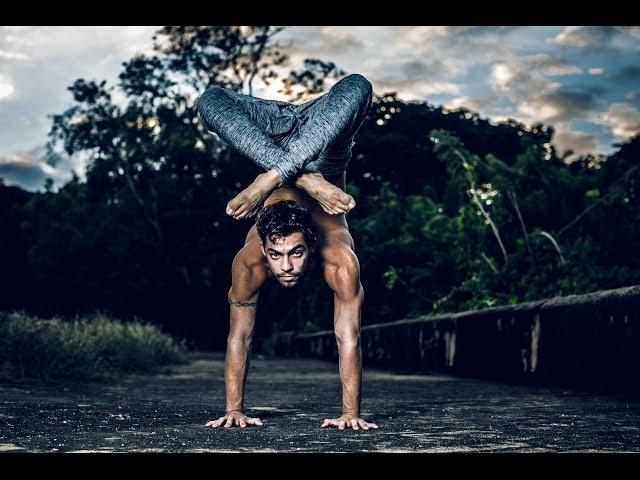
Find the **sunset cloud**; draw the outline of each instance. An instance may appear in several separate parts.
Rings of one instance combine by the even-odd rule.
[[[640,26],[592,26],[289,26],[274,38],[292,58],[290,68],[300,70],[306,58],[316,58],[333,63],[348,73],[361,73],[370,80],[377,95],[395,91],[401,99],[473,110],[494,123],[511,118],[527,124],[542,122],[553,126],[556,132],[552,141],[559,151],[571,150],[580,153],[611,152],[613,142],[627,139],[639,131],[640,85]],[[137,52],[150,52],[152,35],[159,27],[148,26],[80,27],[8,26],[0,29],[0,175],[30,189],[39,189],[46,176],[51,176],[57,184],[71,177],[71,169],[81,172],[84,167],[80,160],[66,161],[51,170],[38,151],[46,141],[51,122],[47,115],[64,111],[71,103],[71,97],[66,88],[78,78],[115,82],[124,62]],[[258,86],[253,95],[284,100],[276,87]],[[580,130],[587,122],[591,126],[589,131]]]

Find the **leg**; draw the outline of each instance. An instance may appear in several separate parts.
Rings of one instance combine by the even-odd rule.
[[[198,110],[206,128],[217,132],[219,136],[257,164],[270,171],[259,175],[251,185],[228,203],[226,212],[238,219],[254,216],[261,204],[273,189],[294,177],[315,157],[322,154],[312,171],[320,166],[330,169],[332,163],[339,162],[346,163],[350,157],[350,149],[353,139],[371,105],[372,86],[362,75],[354,74],[344,78],[334,85],[328,93],[316,99],[310,107],[303,107],[309,114],[309,118],[299,129],[298,136],[284,149],[280,149],[254,119],[256,115],[254,102],[242,100],[242,95],[217,87],[210,88],[198,99]],[[326,182],[319,172],[312,175],[305,175],[297,185],[315,198],[326,212],[332,214],[345,213],[355,206],[355,202],[350,195]],[[279,150],[281,154],[278,162]]]
[[[245,218],[255,214],[264,200],[271,192],[275,188],[283,183],[277,171],[272,168],[282,155],[282,150],[271,138],[257,120],[256,101],[237,93],[220,87],[214,86],[206,90],[197,102],[197,109],[203,124],[208,131],[213,131],[225,142],[233,147],[260,167],[264,168],[268,172],[259,175],[251,184],[229,202],[226,207],[226,213],[237,219]]]
[[[301,171],[317,158],[322,159],[323,151],[325,155],[324,161],[325,167],[330,169],[332,160],[329,154],[331,149],[339,147],[346,142],[351,146],[353,136],[359,128],[371,105],[372,97],[372,85],[364,76],[357,74],[352,74],[345,77],[331,87],[330,91],[318,98],[308,110],[309,115],[307,121],[301,124],[298,134],[288,143],[288,150],[280,162],[274,166],[285,182],[303,172]],[[330,173],[339,173],[337,170]],[[344,157],[338,159],[344,161]]]
[[[301,172],[303,168],[348,131],[365,115],[371,104],[372,86],[366,78],[358,74],[352,74],[340,80],[325,94],[317,99],[309,109],[310,115],[307,121],[300,126],[297,138],[293,139],[286,148],[279,147],[252,117],[246,107],[252,108],[252,102],[243,102],[242,95],[217,86],[208,88],[197,101],[197,109],[204,126],[210,131],[214,131],[226,142],[266,170],[275,169],[283,181],[288,181]]]
[[[268,171],[281,161],[284,152],[282,148],[275,143],[262,126],[256,121],[255,102],[244,99],[244,95],[216,86],[207,89],[197,101],[197,109],[203,125],[207,130],[215,132],[223,141],[235,149],[241,154],[249,158],[252,162]]]
[[[362,76],[353,75],[346,77],[342,80],[351,91],[362,95],[359,109],[354,111],[344,131],[316,159],[305,165],[303,173],[296,178],[295,185],[303,189],[318,202],[324,211],[332,215],[346,213],[355,207],[355,201],[352,196],[341,189],[324,180],[330,176],[338,176],[345,171],[350,160],[352,147],[354,143],[354,137],[365,119],[371,104],[371,98],[370,83],[368,89],[366,80],[362,81]],[[309,115],[315,115],[312,110]],[[339,83],[333,87],[339,87]]]

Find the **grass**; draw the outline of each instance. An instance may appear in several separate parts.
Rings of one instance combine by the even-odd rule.
[[[63,378],[86,379],[108,378],[124,373],[135,373],[152,372],[162,365],[186,362],[186,347],[183,341],[177,341],[156,326],[138,321],[124,323],[100,313],[85,317],[77,317],[72,320],[53,319],[47,320],[30,316],[22,312],[0,313],[0,378]]]

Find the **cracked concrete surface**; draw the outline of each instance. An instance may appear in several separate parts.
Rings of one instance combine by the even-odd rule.
[[[379,430],[360,431],[319,428],[323,419],[340,415],[340,386],[336,363],[315,360],[254,357],[247,385],[246,414],[261,418],[265,426],[227,429],[203,427],[207,421],[221,416],[224,406],[223,355],[191,354],[191,362],[157,375],[131,375],[114,382],[47,382],[31,380],[0,383],[0,452],[374,452],[640,452],[640,395],[631,393],[624,394],[568,391],[560,387],[516,385],[444,376],[406,375],[371,369],[364,369],[362,417],[379,424]]]

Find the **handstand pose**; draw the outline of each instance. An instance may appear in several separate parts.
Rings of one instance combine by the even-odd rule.
[[[230,305],[230,325],[225,366],[226,414],[218,419],[208,422],[207,427],[261,425],[260,419],[243,415],[244,387],[248,370],[259,290],[267,278],[274,278],[284,287],[293,287],[314,264],[315,257],[319,257],[324,278],[334,293],[334,325],[339,355],[339,369],[342,386],[342,417],[324,420],[322,426],[361,429],[377,428],[376,424],[367,422],[360,417],[361,380],[360,315],[365,293],[360,281],[359,263],[354,251],[354,244],[344,214],[356,206],[353,198],[345,193],[346,173],[354,137],[371,106],[372,86],[362,75],[352,74],[337,82],[326,94],[300,105],[261,99],[239,94],[217,87],[210,88],[198,99],[198,110],[204,126],[267,171],[227,204],[227,213],[237,219],[253,216],[264,205],[232,264],[232,285],[228,294]]]

